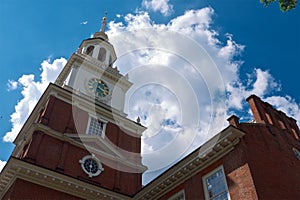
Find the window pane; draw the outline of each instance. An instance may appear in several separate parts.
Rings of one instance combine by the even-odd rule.
[[[88,134],[91,135],[102,135],[103,130],[104,126],[104,123],[101,121],[95,118],[91,117],[89,128]]]
[[[92,56],[94,48],[94,46],[89,46],[86,51],[86,54],[90,56]]]
[[[104,62],[106,57],[106,50],[102,47],[101,47],[99,52],[98,59],[102,62]]]
[[[209,199],[216,200],[227,200],[228,198],[228,194],[227,187],[223,170],[221,168],[205,179],[207,189],[208,193]]]

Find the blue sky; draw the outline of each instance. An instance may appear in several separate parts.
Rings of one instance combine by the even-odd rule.
[[[113,44],[119,53],[133,44],[120,44],[120,37],[113,37],[125,31],[138,30],[145,27],[157,30],[175,30],[187,38],[182,40],[194,41],[202,47],[215,64],[224,84],[226,107],[225,117],[235,113],[245,120],[250,118],[244,98],[253,92],[300,121],[299,107],[300,99],[300,93],[298,87],[298,73],[300,65],[299,57],[300,53],[300,29],[298,25],[300,16],[300,8],[285,13],[281,12],[276,2],[266,8],[257,0],[236,0],[220,1],[212,0],[202,1],[194,0],[190,1],[168,0],[155,1],[147,0],[130,0],[126,1],[116,0],[84,0],[62,1],[50,0],[38,1],[0,0],[0,56],[2,73],[0,77],[0,95],[4,104],[0,108],[0,161],[5,164],[13,148],[12,142],[3,139],[14,126],[20,126],[48,82],[53,80],[59,70],[59,66],[75,52],[82,40],[88,38],[95,32],[99,30],[104,11],[108,10],[108,21],[107,30]],[[210,95],[210,90],[204,87],[209,78],[197,78],[187,66],[187,62],[167,52],[149,50],[132,55],[123,56],[117,64],[121,72],[130,74],[134,83],[144,85],[139,79],[140,69],[127,67],[134,62],[139,67],[141,59],[161,68],[154,68],[150,66],[143,68],[155,72],[162,69],[162,74],[170,73],[170,64],[174,65],[173,71],[182,73],[182,81],[187,80],[195,100],[199,112],[195,114],[186,107],[187,102],[185,96],[168,84],[164,85],[153,77],[149,79],[148,85],[129,92],[127,111],[130,117],[143,116],[142,121],[144,125],[149,126],[147,134],[149,140],[144,140],[144,151],[146,164],[152,161],[151,153],[155,156],[155,150],[169,143],[174,136],[183,137],[185,133],[190,138],[202,138],[200,142],[187,143],[185,148],[174,157],[162,165],[152,167],[152,177],[160,170],[177,160],[210,136],[206,134],[202,135],[193,132],[204,133],[209,122],[205,117],[210,111],[204,111],[212,100],[206,97]],[[191,116],[198,119],[195,127],[184,125],[190,120]],[[159,65],[156,61],[160,55],[165,55],[166,60],[162,59]],[[140,38],[136,41],[145,42],[139,35],[132,35]],[[181,68],[175,64],[180,62],[186,69]],[[132,61],[138,56],[142,56],[139,61]],[[152,87],[156,84],[164,87]],[[157,143],[158,140],[166,142]],[[189,55],[183,55],[186,59]]]

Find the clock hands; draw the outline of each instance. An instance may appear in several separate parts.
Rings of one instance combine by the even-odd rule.
[[[99,85],[96,87],[102,91],[104,95],[107,95],[107,91],[108,93],[107,88],[103,88]]]
[[[94,78],[89,80],[88,85],[90,92],[92,92],[98,97],[104,97],[108,95],[109,93],[109,88],[103,81],[99,79]]]

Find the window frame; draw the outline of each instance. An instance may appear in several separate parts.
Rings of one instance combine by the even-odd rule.
[[[104,63],[106,61],[107,53],[108,52],[106,48],[101,46],[100,47],[98,52],[98,56],[97,57],[100,62]]]
[[[86,134],[92,136],[101,136],[103,139],[105,136],[107,121],[99,117],[97,117],[93,115],[92,116],[90,113],[89,118],[86,130]],[[93,119],[94,119],[103,123],[102,133],[100,134],[91,134],[90,132],[90,128],[92,120]]]
[[[86,47],[85,54],[90,56],[93,57],[93,54],[95,49],[95,45],[90,45]]]
[[[222,165],[218,167],[217,167],[208,173],[203,176],[202,179],[203,186],[204,192],[205,200],[211,200],[214,198],[210,198],[209,195],[207,182],[206,180],[214,174],[221,169],[224,176],[223,177],[225,186],[227,193],[227,199],[230,200],[230,193],[228,188],[227,179],[226,181],[226,176],[223,165]]]
[[[300,152],[297,148],[293,147],[292,149],[296,158],[299,160],[300,160]]]
[[[169,198],[167,199],[170,200],[178,200],[175,198],[181,197],[179,196],[183,195],[183,200],[185,200],[185,192],[183,188],[182,190],[181,190],[178,192],[174,194]]]

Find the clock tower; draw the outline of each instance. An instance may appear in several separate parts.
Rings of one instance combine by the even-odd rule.
[[[90,97],[107,105],[121,112],[124,110],[124,104],[126,91],[128,90],[132,83],[128,82],[128,76],[121,75],[116,66],[114,69],[113,64],[117,58],[113,45],[109,43],[107,34],[104,32],[106,24],[106,17],[104,17],[100,31],[95,33],[92,38],[83,41],[75,54],[73,54],[66,66],[56,80],[56,85],[65,86],[75,90],[75,91]]]
[[[133,121],[127,118],[124,110],[125,94],[132,84],[128,79],[127,75],[123,76],[113,64],[117,58],[113,45],[109,42],[107,34],[105,33],[106,17],[104,17],[100,31],[95,33],[93,37],[83,41],[76,52],[72,55],[54,83],[50,83],[18,135],[14,142],[16,146],[6,166],[1,175],[5,177],[0,184],[0,199],[36,198],[47,199],[51,198],[62,199],[127,199],[142,188],[142,174],[147,168],[141,163],[141,137],[145,128],[138,122]]]

